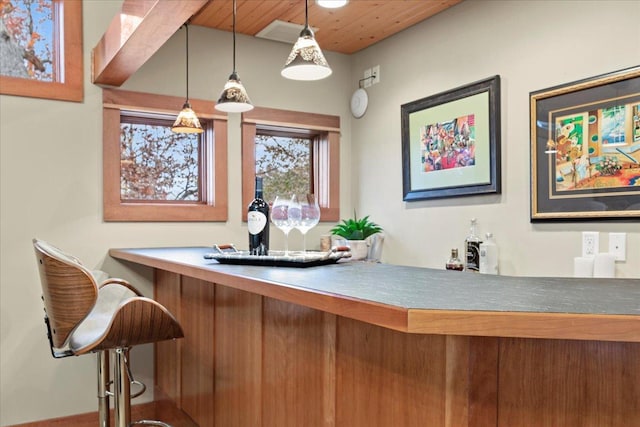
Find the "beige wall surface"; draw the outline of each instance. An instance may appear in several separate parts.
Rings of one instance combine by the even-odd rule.
[[[617,277],[640,278],[640,221],[621,223],[588,222],[532,224],[529,219],[530,188],[529,117],[529,93],[535,91],[640,64],[640,1],[466,1],[429,20],[356,54],[352,63],[352,81],[362,78],[365,69],[380,64],[380,83],[368,88],[369,106],[364,118],[352,121],[352,165],[351,184],[358,213],[369,214],[386,229],[384,262],[443,268],[452,248],[459,248],[461,253],[471,218],[477,218],[480,233],[493,232],[500,251],[500,270],[502,274],[524,276],[572,276],[573,258],[581,255],[581,231],[600,231],[600,252],[608,252],[608,232],[627,232],[627,260],[616,264]],[[493,76],[501,75],[502,163],[502,194],[475,196],[403,203],[400,105]],[[615,31],[601,31],[605,28],[615,28]]]
[[[91,268],[101,268],[113,275],[126,278],[148,295],[152,295],[152,271],[121,264],[109,258],[106,251],[111,247],[212,245],[231,242],[242,248],[248,246],[246,223],[242,223],[240,122],[237,114],[229,118],[229,221],[222,223],[105,223],[102,219],[102,109],[101,89],[90,83],[90,63],[91,51],[120,7],[121,1],[84,1],[85,98],[83,103],[69,103],[0,95],[1,181],[1,353],[0,426],[97,410],[94,355],[55,360],[51,357],[46,339],[39,281],[31,239],[37,236],[79,257]],[[254,105],[342,116],[341,154],[343,161],[342,180],[347,186],[343,201],[349,202],[350,118],[347,97],[350,87],[350,57],[329,52],[325,54],[335,74],[322,82],[308,83],[288,81],[279,75],[292,46],[239,35],[237,41],[237,69]],[[190,98],[216,100],[232,69],[232,38],[230,33],[190,27]],[[134,75],[123,85],[123,89],[185,97],[184,30],[181,30]],[[149,386],[153,384],[152,345],[135,348],[132,357],[134,373]],[[309,247],[319,247],[319,237],[334,224],[322,224],[307,235]],[[272,248],[284,248],[282,232],[272,229]],[[294,231],[290,237],[290,248],[302,249],[302,236]],[[143,402],[152,396],[148,392],[133,403]]]
[[[327,80],[312,83],[288,82],[278,74],[291,46],[239,35],[237,69],[255,105],[339,115],[342,123],[341,152],[341,207],[344,217],[355,207],[360,215],[368,214],[386,229],[384,262],[442,268],[451,247],[461,247],[471,217],[478,217],[481,232],[493,231],[501,250],[500,268],[504,274],[571,276],[572,258],[580,253],[580,231],[601,231],[601,248],[606,247],[606,232],[628,232],[627,262],[617,264],[618,277],[640,278],[640,225],[603,223],[531,224],[529,220],[528,92],[638,64],[640,57],[640,34],[634,17],[640,15],[640,3],[634,1],[602,2],[494,2],[468,1],[404,32],[350,57],[324,52],[335,73]],[[226,241],[245,247],[247,226],[242,222],[240,129],[238,116],[229,118],[229,220],[224,223],[106,223],[102,221],[102,125],[100,88],[90,83],[90,53],[119,9],[121,1],[84,1],[85,100],[82,104],[0,96],[1,199],[0,294],[0,422],[2,426],[96,410],[95,359],[90,356],[54,360],[49,353],[44,330],[39,281],[31,243],[33,237],[42,238],[80,257],[87,265],[133,281],[148,295],[152,294],[151,271],[109,259],[107,248],[179,245],[209,245]],[[494,75],[502,75],[503,194],[499,195],[403,203],[400,131],[400,104]],[[231,34],[194,27],[190,31],[190,98],[216,99],[231,70]],[[178,33],[123,85],[123,89],[184,96],[184,33]],[[381,65],[381,83],[368,89],[370,103],[365,117],[353,120],[347,106],[365,68]],[[150,385],[153,377],[151,346],[144,346],[133,353],[134,373]],[[308,242],[314,242],[333,225],[325,223],[309,233]],[[282,232],[272,229],[272,248],[283,247]],[[302,247],[301,236],[292,232],[290,248]],[[603,26],[617,31],[596,31]]]

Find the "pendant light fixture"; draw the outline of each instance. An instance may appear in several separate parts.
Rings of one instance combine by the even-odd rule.
[[[240,80],[236,71],[236,0],[233,0],[233,71],[223,89],[215,107],[218,110],[226,112],[237,113],[245,112],[253,109],[254,108],[243,85]]]
[[[203,130],[196,114],[192,109],[189,100],[189,47],[188,43],[189,39],[188,32],[188,24],[185,24],[186,36],[186,100],[177,118],[172,127],[172,131],[178,133],[202,133]]]
[[[328,77],[332,72],[319,46],[314,37],[314,32],[308,27],[308,0],[305,0],[305,25],[288,58],[284,67],[281,72],[282,76],[289,79],[309,81],[314,80],[319,80]]]

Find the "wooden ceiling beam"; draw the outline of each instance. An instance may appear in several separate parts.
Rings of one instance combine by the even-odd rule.
[[[120,13],[115,16],[102,38],[92,51],[92,82],[96,84],[114,86],[120,86],[132,75],[186,22],[204,6],[210,1],[206,0],[174,1],[150,0],[125,0]]]

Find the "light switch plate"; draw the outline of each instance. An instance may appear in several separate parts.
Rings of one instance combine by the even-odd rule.
[[[609,253],[615,255],[615,261],[626,261],[626,233],[609,233]]]

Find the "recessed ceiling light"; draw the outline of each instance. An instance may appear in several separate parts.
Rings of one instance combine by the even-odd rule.
[[[345,6],[348,2],[348,0],[316,0],[316,2],[319,6],[327,8],[339,8]]]

